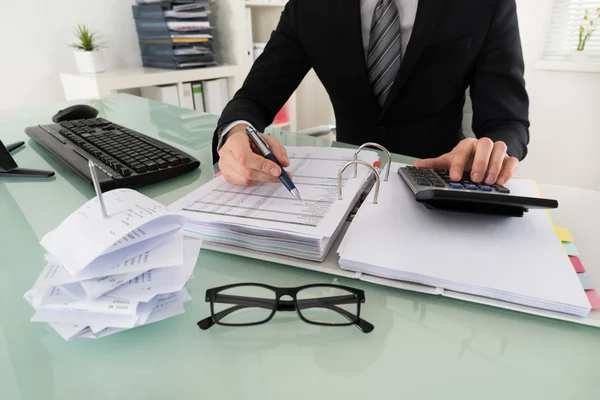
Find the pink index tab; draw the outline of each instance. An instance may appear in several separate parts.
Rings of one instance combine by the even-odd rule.
[[[585,269],[579,257],[575,256],[569,256],[569,258],[572,264],[574,269],[577,273],[581,273],[585,272]]]
[[[596,290],[588,290],[584,293],[586,293],[592,309],[600,309],[600,297],[598,294]]]

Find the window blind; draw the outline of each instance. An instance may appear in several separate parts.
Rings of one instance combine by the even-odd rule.
[[[590,10],[590,15],[595,16],[595,11],[600,5],[600,0],[554,0],[554,4],[550,23],[545,44],[543,50],[542,59],[556,61],[568,60],[572,52],[577,49],[579,41],[579,27],[584,21],[585,9]],[[598,27],[586,44],[585,51],[589,59],[596,61],[600,61],[600,25]],[[600,24],[600,20],[596,23]]]

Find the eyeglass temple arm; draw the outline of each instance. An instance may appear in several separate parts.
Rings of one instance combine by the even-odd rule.
[[[275,300],[229,295],[217,295],[218,302],[224,304],[234,304],[234,306],[215,314],[214,317],[219,320],[236,311],[246,308],[257,308],[273,309],[276,301],[278,311],[296,311],[294,301],[284,300],[277,301]],[[297,300],[298,305],[301,309],[316,308],[327,308],[337,312],[342,315],[351,322],[354,322],[363,332],[368,333],[374,329],[373,325],[360,318],[355,321],[356,316],[342,308],[335,305],[350,304],[356,302],[355,296],[333,296],[325,298]],[[215,324],[212,315],[199,322],[198,325],[201,329],[206,330]]]

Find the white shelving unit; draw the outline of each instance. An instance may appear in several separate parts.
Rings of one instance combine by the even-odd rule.
[[[123,90],[158,85],[176,84],[181,92],[183,88],[183,83],[222,78],[228,78],[230,96],[232,96],[239,84],[238,79],[243,71],[240,66],[232,65],[196,69],[178,70],[171,70],[142,67],[138,68],[116,69],[97,74],[69,73],[61,73],[60,77],[65,95],[67,100],[75,100],[99,97]]]
[[[222,78],[227,78],[230,99],[241,86],[249,71],[253,61],[251,42],[267,42],[280,19],[281,13],[287,1],[274,1],[218,0],[211,7],[211,23],[215,28],[215,49],[220,66],[185,70],[171,70],[141,67],[137,68],[116,69],[97,74],[61,73],[60,77],[67,100],[74,100],[95,98],[119,91],[149,86],[177,84],[181,95],[183,88],[183,83]],[[282,124],[275,124],[270,127],[296,131],[298,126],[297,119],[298,109],[297,92],[295,92],[285,104],[289,122]],[[250,27],[247,18],[248,10],[252,15]]]
[[[279,1],[244,1],[245,5],[249,7],[277,7],[281,8],[285,6],[287,2]]]

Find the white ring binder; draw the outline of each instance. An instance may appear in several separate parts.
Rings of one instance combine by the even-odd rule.
[[[344,171],[347,167],[351,165],[355,165],[355,169],[357,169],[357,164],[363,165],[371,169],[374,173],[376,181],[375,185],[375,189],[374,195],[373,204],[377,204],[378,197],[380,185],[380,178],[378,173],[375,167],[364,161],[360,160],[354,160],[346,163],[338,173],[338,200],[342,200],[342,175]]]
[[[358,160],[358,155],[363,148],[370,147],[375,147],[385,152],[387,156],[387,164],[386,173],[384,181],[388,181],[390,172],[391,164],[391,155],[389,151],[384,147],[377,143],[371,142],[367,142],[360,146],[357,150],[354,155],[354,160]],[[354,178],[358,177],[357,176],[357,165],[355,165],[354,170]]]

